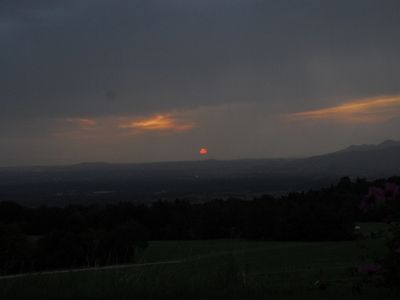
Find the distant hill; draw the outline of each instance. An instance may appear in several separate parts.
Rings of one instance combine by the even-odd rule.
[[[85,163],[67,166],[12,168],[0,168],[0,200],[17,200],[33,202],[58,202],[62,203],[81,202],[95,202],[99,199],[117,201],[122,200],[143,201],[180,198],[200,199],[212,197],[245,196],[263,193],[278,193],[319,187],[336,182],[341,176],[360,177],[370,179],[400,175],[400,142],[388,140],[378,145],[354,145],[333,153],[298,159],[274,159],[216,160],[131,164]]]
[[[339,152],[351,152],[366,151],[382,149],[400,146],[400,141],[389,140],[385,140],[385,141],[381,143],[376,145],[372,144],[354,145],[352,145],[342,150],[338,151]]]
[[[380,144],[376,145],[353,145],[343,150],[328,154],[297,160],[290,164],[291,169],[286,168],[281,171],[317,175],[328,175],[362,177],[373,179],[374,178],[400,175],[400,142],[388,140]]]

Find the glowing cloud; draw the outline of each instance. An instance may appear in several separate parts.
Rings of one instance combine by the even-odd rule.
[[[96,125],[98,123],[95,120],[86,118],[70,118],[66,119],[67,122],[79,125],[81,127],[91,127]]]
[[[356,123],[371,123],[382,122],[397,116],[400,116],[400,95],[395,95],[391,96],[384,96],[347,102],[337,106],[316,110],[295,113],[287,116],[291,120],[325,120],[341,122]]]
[[[104,116],[96,118],[88,118],[80,117],[61,119],[61,121],[54,125],[52,136],[57,138],[101,140],[107,139],[110,140],[121,140],[126,139],[148,132],[175,133],[189,131],[195,127],[195,123],[187,121],[187,112],[181,112],[179,113],[172,113],[158,114],[151,117],[143,118],[120,116]]]
[[[134,129],[141,132],[180,132],[187,131],[193,129],[194,125],[193,123],[183,121],[178,119],[170,114],[159,114],[154,116],[147,118],[138,119],[120,124],[120,128]]]

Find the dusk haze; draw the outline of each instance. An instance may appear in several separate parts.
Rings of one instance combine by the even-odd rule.
[[[0,299],[87,300],[178,300],[304,299],[399,300],[400,293],[400,0],[0,0]]]
[[[278,1],[260,0],[156,0],[112,1],[108,0],[34,1],[5,1],[0,4],[0,143],[0,166],[10,166],[66,164],[93,161],[128,163],[140,162],[197,160],[196,150],[204,144],[213,149],[213,159],[300,157],[331,152],[352,144],[372,144],[388,139],[400,139],[400,88],[398,72],[400,68],[400,31],[399,2],[395,0]]]

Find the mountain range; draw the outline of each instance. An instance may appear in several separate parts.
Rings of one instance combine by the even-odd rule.
[[[232,160],[215,160],[130,164],[87,163],[65,166],[0,168],[0,200],[16,199],[26,202],[56,202],[65,203],[85,201],[91,202],[100,199],[143,201],[161,199],[186,198],[201,199],[209,197],[221,197],[253,195],[263,193],[278,193],[319,187],[337,182],[342,176],[357,177],[370,179],[400,175],[400,141],[387,140],[377,145],[353,145],[337,152],[305,158],[291,159],[254,159]]]

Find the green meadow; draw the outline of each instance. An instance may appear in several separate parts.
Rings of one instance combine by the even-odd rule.
[[[138,265],[77,272],[35,275],[0,280],[0,299],[339,299],[399,299],[398,293],[379,284],[379,280],[366,280],[355,271],[360,264],[371,262],[385,252],[385,224],[360,224],[360,232],[364,237],[353,241],[335,242],[281,242],[229,240],[189,241],[154,241],[149,243],[149,247],[138,255]]]

